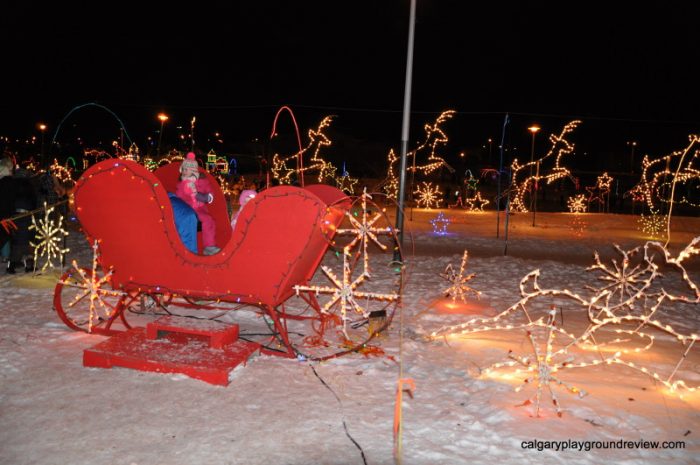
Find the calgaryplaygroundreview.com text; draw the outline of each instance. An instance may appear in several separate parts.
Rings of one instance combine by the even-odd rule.
[[[570,450],[577,451],[590,451],[594,449],[685,449],[685,441],[652,441],[640,439],[636,441],[620,439],[616,441],[579,441],[568,439],[570,440],[550,441],[534,440],[526,441],[522,441],[520,445],[522,449],[534,449],[540,452],[544,450],[566,451]]]

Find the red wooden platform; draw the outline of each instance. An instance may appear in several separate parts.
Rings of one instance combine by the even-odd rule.
[[[238,339],[238,325],[224,324],[207,320],[167,316],[148,324],[147,328],[139,327],[120,333],[84,351],[83,358],[83,366],[103,368],[122,367],[145,371],[165,373],[180,373],[212,384],[225,386],[229,384],[228,374],[231,370],[241,363],[245,364],[250,356],[260,348],[259,344]]]

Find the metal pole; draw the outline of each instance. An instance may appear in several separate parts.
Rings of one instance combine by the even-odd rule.
[[[164,120],[161,120],[161,125],[160,129],[159,136],[157,151],[157,156],[160,156],[161,152],[161,147],[163,130],[164,126]]]
[[[532,225],[534,228],[535,224],[535,219],[537,208],[537,198],[538,182],[539,176],[540,162],[538,159],[536,166],[536,179],[534,185],[534,195],[533,214],[533,218]],[[534,133],[533,135],[533,141],[534,139]]]
[[[503,172],[503,165],[504,143],[506,127],[509,121],[509,115],[510,114],[506,113],[503,124],[501,141],[500,148],[500,157],[498,174],[497,191],[496,203],[497,213],[497,227],[496,238],[499,238],[500,222],[500,208],[501,186],[501,179]]]
[[[400,180],[399,184],[398,201],[395,226],[398,231],[399,246],[403,248],[404,224],[404,204],[406,177],[407,153],[409,131],[410,111],[412,80],[413,56],[415,28],[416,0],[411,0],[410,9],[409,31],[405,83],[401,147]],[[393,259],[400,262],[401,258],[400,250],[395,250]]]

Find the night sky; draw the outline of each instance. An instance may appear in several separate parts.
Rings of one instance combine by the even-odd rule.
[[[73,107],[88,102],[101,103],[119,115],[133,139],[140,144],[160,127],[155,115],[162,110],[170,115],[169,127],[187,126],[193,115],[197,117],[197,139],[203,143],[216,131],[222,133],[229,150],[248,150],[252,139],[267,140],[277,108],[287,104],[293,109],[302,131],[315,126],[325,115],[336,115],[333,126],[343,158],[384,157],[389,148],[400,146],[410,0],[191,2],[181,7],[169,2],[47,2],[26,1],[2,3],[3,31],[0,51],[3,59],[0,134],[21,137],[36,134],[38,121],[46,122],[50,133]],[[561,2],[474,2],[463,0],[417,0],[417,7],[410,142],[422,138],[422,126],[449,108],[458,112],[445,128],[452,141],[448,150],[454,153],[483,147],[489,137],[499,141],[505,112],[512,116],[506,137],[509,144],[528,153],[530,136],[526,128],[537,122],[548,135],[575,118],[584,121],[573,137],[578,149],[609,159],[628,153],[627,141],[638,141],[639,152],[659,156],[683,147],[688,134],[700,131],[698,2]],[[117,138],[119,125],[105,112],[90,108],[74,113],[58,140],[80,134],[85,140]],[[287,117],[277,129],[288,134],[294,131]]]

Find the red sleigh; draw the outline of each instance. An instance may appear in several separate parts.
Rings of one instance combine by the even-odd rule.
[[[100,283],[91,269],[69,270],[59,282],[54,293],[54,306],[61,319],[71,328],[106,335],[114,335],[116,321],[130,330],[126,310],[148,299],[162,306],[174,299],[191,308],[206,309],[217,308],[218,303],[245,304],[257,307],[270,322],[282,351],[275,354],[293,357],[299,355],[289,337],[287,321],[298,316],[286,314],[284,303],[296,293],[295,286],[309,284],[350,204],[342,192],[332,187],[320,185],[304,188],[281,186],[266,189],[249,202],[239,216],[235,230],[231,231],[223,192],[217,187],[209,209],[216,221],[218,254],[207,256],[194,254],[185,247],[178,236],[168,192],[173,192],[179,174],[177,164],[167,165],[152,173],[141,165],[127,160],[111,159],[96,164],[86,171],[77,183],[74,192],[74,209],[83,231],[91,244],[98,244],[97,262],[103,276]],[[102,295],[113,295],[116,302],[101,319],[93,319],[86,309],[92,296],[74,282],[87,277],[101,287]],[[314,296],[310,294],[305,297],[306,302],[320,310]],[[324,325],[323,316],[316,312],[317,325]],[[219,186],[208,173],[212,186]],[[76,288],[83,291],[71,297]]]

